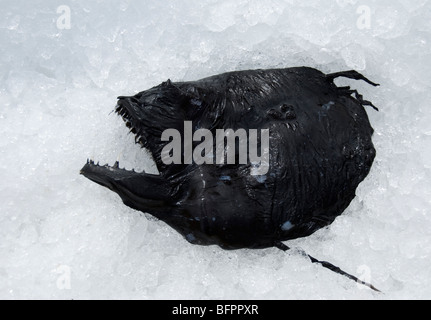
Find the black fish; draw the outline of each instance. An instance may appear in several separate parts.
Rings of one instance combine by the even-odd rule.
[[[129,207],[148,213],[165,222],[180,233],[191,243],[201,245],[218,245],[224,249],[259,248],[276,247],[287,250],[282,241],[309,236],[317,230],[330,225],[349,205],[354,198],[357,187],[368,175],[376,154],[372,141],[373,130],[364,107],[373,105],[350,87],[337,87],[332,80],[338,77],[347,77],[376,85],[354,70],[327,75],[313,68],[297,68],[232,72],[192,82],[167,82],[131,97],[120,97],[116,110],[136,136],[136,141],[151,152],[161,175],[153,175],[120,169],[118,162],[113,166],[100,166],[89,160],[80,173],[91,180],[116,192]],[[193,133],[200,129],[209,129],[215,138],[217,129],[269,130],[269,160],[267,172],[259,176],[251,175],[252,163],[222,165],[189,163],[184,146],[180,154],[181,164],[166,165],[161,154],[169,142],[161,139],[164,130],[174,129],[182,133],[185,129],[185,123],[189,123]],[[344,273],[332,265],[310,258],[339,273]],[[239,148],[235,148],[236,161],[240,156]],[[260,138],[257,150],[264,142]],[[200,143],[195,141],[192,148]]]

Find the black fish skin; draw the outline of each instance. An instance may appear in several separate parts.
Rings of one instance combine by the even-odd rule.
[[[376,85],[355,71],[350,71],[327,75],[315,69],[303,67],[285,69],[253,70],[227,73],[192,82],[167,82],[131,97],[120,97],[116,110],[136,136],[136,141],[151,152],[160,172],[159,176],[122,170],[117,166],[99,166],[90,160],[81,171],[84,176],[118,193],[126,205],[134,209],[149,213],[167,223],[193,244],[206,245],[218,245],[225,249],[256,249],[276,246],[280,242],[310,235],[319,229],[329,225],[346,209],[354,198],[357,187],[368,175],[376,155],[372,140],[373,132],[364,105],[373,105],[349,87],[338,88],[333,82],[334,78],[343,76]],[[250,175],[250,165],[165,165],[161,160],[161,151],[167,143],[161,141],[162,131],[173,128],[183,133],[184,121],[193,121],[194,131],[203,128],[211,130],[215,136],[215,129],[270,129],[270,160],[269,171],[265,176],[257,177]]]

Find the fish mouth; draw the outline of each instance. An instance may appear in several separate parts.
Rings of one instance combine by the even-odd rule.
[[[108,164],[101,165],[93,160],[88,160],[80,172],[83,176],[96,183],[111,190],[119,195],[125,204],[137,210],[148,212],[171,204],[171,197],[173,193],[167,180],[163,174],[154,175],[144,172],[138,172],[134,169],[128,170],[121,168],[118,160],[112,166]],[[115,111],[122,119],[126,126],[135,137],[135,143],[141,146],[142,149],[146,149],[154,159],[154,155],[153,151],[148,144],[146,138],[145,127],[150,121],[143,111],[144,102],[139,101],[141,95],[130,97],[119,97]]]
[[[89,179],[99,184],[112,190],[114,185],[120,180],[127,179],[141,174],[134,171],[134,169],[130,171],[125,169],[121,169],[118,161],[115,162],[113,166],[106,164],[102,166],[92,160],[87,159],[86,165],[81,169],[80,173]],[[142,128],[139,124],[141,120],[142,116],[140,109],[140,104],[138,100],[139,95],[135,96],[122,96],[118,97],[118,101],[115,109],[115,113],[122,118],[126,126],[130,131],[128,132],[135,136],[135,143],[140,145],[142,148],[146,148],[147,145]]]
[[[158,208],[166,206],[169,202],[170,198],[168,196],[170,191],[163,177],[159,175],[155,175],[144,173],[138,173],[133,170],[131,171],[124,169],[120,169],[118,160],[113,166],[107,164],[102,166],[96,163],[92,160],[87,160],[87,162],[80,172],[84,176],[90,180],[102,186],[107,188],[116,193],[120,196],[125,204],[134,209],[146,212],[151,208]]]
[[[88,160],[84,167],[81,169],[80,174],[84,176],[90,180],[98,184],[108,188],[115,191],[117,185],[119,181],[139,175],[139,173],[137,173],[133,170],[129,171],[125,169],[120,169],[118,160],[113,166],[107,164],[102,166],[92,160]]]
[[[149,193],[141,194],[144,189],[143,182],[151,182],[160,178],[160,175],[154,175],[143,172],[136,172],[135,169],[129,170],[120,167],[119,161],[116,161],[112,166],[108,164],[102,165],[91,159],[87,159],[87,162],[80,171],[80,174],[92,181],[115,192],[125,200],[133,200],[134,203],[139,203],[141,198]],[[144,132],[140,128],[141,115],[139,107],[139,103],[136,97],[118,97],[117,105],[115,108],[115,113],[122,118],[126,126],[135,137],[135,143],[141,146],[142,149],[146,148],[147,144],[144,137]]]
[[[131,133],[135,135],[135,143],[140,144],[143,149],[148,147],[146,139],[144,137],[144,132],[141,126],[137,125],[139,121],[142,121],[141,116],[141,112],[138,100],[136,96],[126,97],[128,96],[119,96],[118,99],[117,105],[114,111],[120,116]]]

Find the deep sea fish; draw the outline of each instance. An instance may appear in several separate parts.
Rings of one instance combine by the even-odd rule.
[[[247,248],[254,249],[277,247],[285,251],[289,249],[283,241],[309,236],[318,230],[331,224],[349,205],[354,198],[357,187],[368,175],[376,155],[372,140],[373,130],[364,106],[376,107],[350,87],[339,87],[334,84],[334,78],[343,77],[365,81],[372,85],[378,86],[354,70],[328,74],[307,67],[231,72],[191,82],[167,82],[133,96],[119,98],[116,110],[136,137],[136,142],[151,152],[160,174],[154,175],[121,169],[118,164],[101,166],[89,160],[81,172],[85,177],[117,193],[128,207],[150,214],[166,223],[180,233],[190,243],[200,245],[217,245],[227,250]],[[354,280],[359,280],[332,265],[309,256],[312,261]],[[252,150],[257,151],[256,156],[260,163],[252,162],[250,153],[245,159],[244,154]],[[233,137],[234,147],[220,146],[220,141],[226,142]],[[221,141],[217,140],[219,132],[226,134]],[[225,154],[235,161],[223,161]],[[374,286],[361,282],[375,290]],[[225,153],[218,154],[217,148]],[[168,132],[169,139],[163,136]]]

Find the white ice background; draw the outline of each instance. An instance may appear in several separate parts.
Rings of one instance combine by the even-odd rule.
[[[334,1],[292,0],[221,0],[107,1],[1,0],[0,8],[0,298],[7,299],[359,299],[430,299],[431,294],[431,0]],[[339,85],[351,85],[382,110],[367,109],[375,133],[374,140],[378,155],[371,173],[358,189],[356,198],[347,211],[330,226],[307,238],[289,242],[290,247],[303,249],[319,259],[327,260],[369,281],[385,293],[379,294],[310,262],[296,250],[286,254],[277,249],[225,251],[217,247],[192,246],[170,228],[126,207],[116,194],[80,176],[79,171],[89,157],[112,164],[120,157],[121,165],[151,172],[155,169],[143,151],[136,145],[119,117],[112,113],[118,96],[137,93],[169,79],[173,81],[193,80],[228,71],[292,66],[311,66],[327,73],[355,69],[382,85],[378,89],[358,81],[336,80]]]

